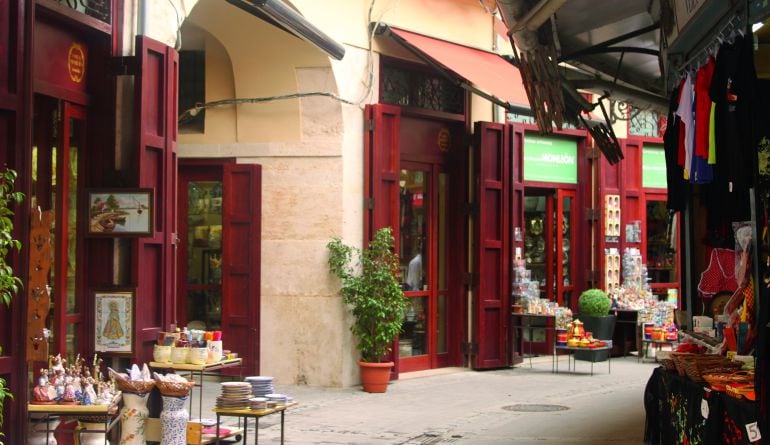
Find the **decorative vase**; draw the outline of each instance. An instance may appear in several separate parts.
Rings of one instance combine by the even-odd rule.
[[[375,363],[363,362],[359,361],[362,385],[363,385],[363,390],[370,393],[385,393],[390,379],[390,371],[394,364],[393,362]]]
[[[60,422],[59,417],[51,417],[46,421],[45,417],[36,417],[36,414],[32,414],[29,423],[29,430],[27,438],[27,445],[57,445],[57,441],[55,437],[54,431]]]
[[[105,443],[106,425],[102,422],[97,422],[79,421],[75,431],[75,445],[102,445]]]
[[[172,350],[171,346],[158,345],[154,345],[153,356],[153,361],[161,363],[166,363],[171,362],[171,350]]]
[[[209,352],[207,348],[190,348],[188,361],[192,364],[197,365],[202,365],[206,363],[208,359],[208,354]]]
[[[142,445],[146,444],[145,437],[145,423],[149,413],[147,406],[149,393],[140,394],[124,392],[122,396],[124,406],[121,410],[120,414],[121,426],[121,445]]]
[[[163,403],[163,410],[160,415],[161,429],[161,445],[186,445],[186,437],[188,413],[185,408],[187,397],[175,397],[162,395]]]
[[[175,347],[171,349],[171,361],[176,364],[183,364],[187,363],[190,348],[186,347]]]

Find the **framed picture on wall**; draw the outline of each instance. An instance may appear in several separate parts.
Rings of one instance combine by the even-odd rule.
[[[118,190],[88,190],[88,228],[87,232],[89,236],[148,236],[152,234],[153,228],[153,189],[120,189]]]
[[[95,315],[94,326],[95,352],[116,355],[133,355],[135,295],[135,289],[108,289],[94,291]]]

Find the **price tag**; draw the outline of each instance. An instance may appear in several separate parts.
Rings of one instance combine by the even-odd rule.
[[[702,416],[706,419],[708,418],[709,414],[709,407],[708,403],[706,399],[702,399],[701,404],[701,410]]]
[[[754,423],[746,424],[745,426],[747,433],[747,438],[749,442],[755,442],[761,440],[761,434],[757,422],[752,422]]]

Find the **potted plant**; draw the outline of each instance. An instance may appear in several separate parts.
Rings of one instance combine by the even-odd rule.
[[[362,383],[366,392],[385,392],[393,362],[381,362],[392,349],[393,342],[400,332],[408,300],[403,293],[400,282],[400,268],[398,256],[395,252],[391,228],[387,227],[377,231],[374,237],[363,250],[344,244],[339,238],[335,238],[327,244],[329,255],[328,263],[329,269],[341,282],[341,294],[345,303],[349,306],[354,319],[351,330],[358,339],[357,347],[361,355],[360,366]]]
[[[21,250],[21,241],[13,239],[12,234],[14,226],[12,218],[14,214],[10,207],[15,203],[20,203],[24,196],[22,192],[14,192],[14,184],[17,177],[17,171],[7,168],[0,175],[0,302],[10,307],[12,298],[21,288],[22,282],[14,273],[12,268],[7,261],[7,257],[13,249]],[[0,440],[3,436],[2,429],[4,421],[4,402],[6,398],[14,398],[8,387],[6,380],[0,377]],[[2,349],[0,345],[0,355],[2,355]]]
[[[585,331],[590,331],[594,338],[602,340],[611,340],[613,335],[615,323],[615,316],[609,314],[610,307],[612,302],[609,296],[601,289],[593,288],[585,291],[579,296],[578,305],[579,318],[584,324]],[[603,361],[607,359],[609,354],[608,352],[598,351],[594,359],[596,361]],[[587,353],[582,353],[578,350],[575,355],[575,359],[590,360],[591,356]]]

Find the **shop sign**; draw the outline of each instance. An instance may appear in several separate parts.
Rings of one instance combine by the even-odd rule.
[[[450,147],[450,135],[451,137],[450,131],[446,128],[441,128],[438,133],[437,138],[437,144],[441,152],[447,152]]]
[[[577,184],[577,142],[571,139],[553,138],[525,135],[524,142],[524,181],[530,181]]]
[[[646,188],[667,188],[666,165],[664,150],[659,144],[652,146],[644,146],[642,156],[642,186]]]
[[[89,46],[75,34],[65,29],[43,22],[37,22],[36,27],[36,33],[34,45],[34,75],[36,83],[36,90],[41,93],[59,96],[63,90],[81,93],[88,92],[88,80]]]

